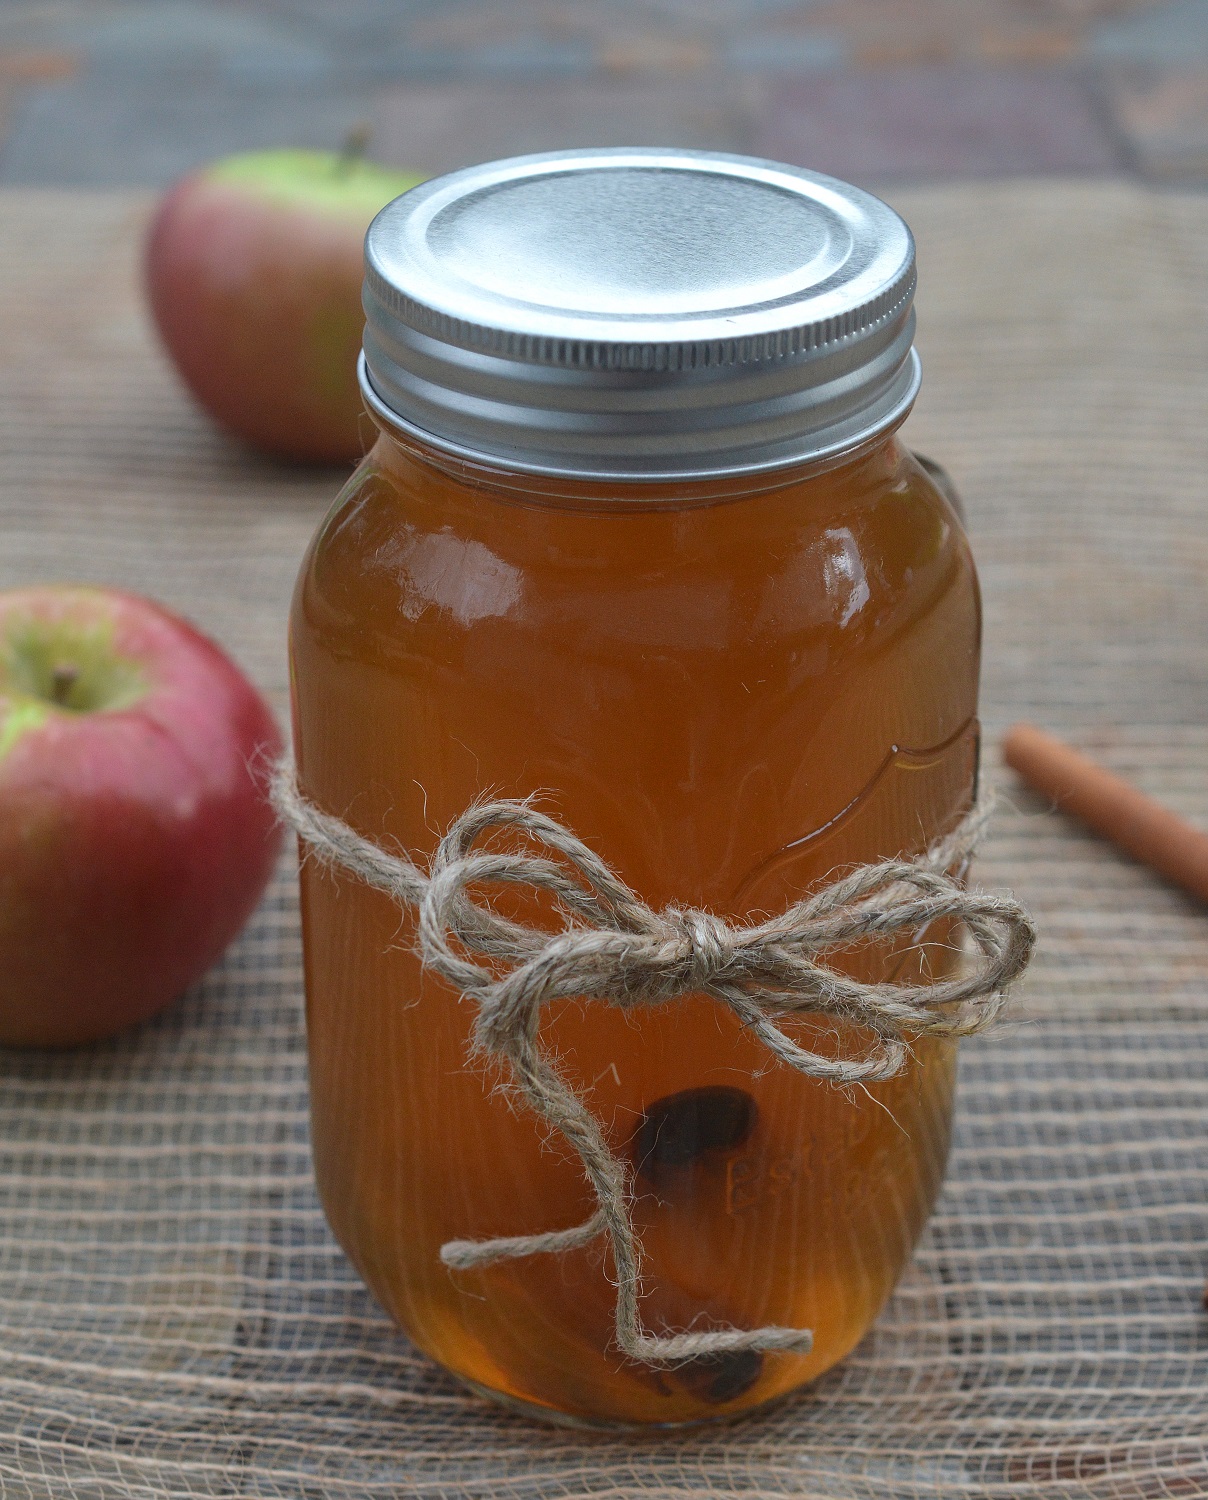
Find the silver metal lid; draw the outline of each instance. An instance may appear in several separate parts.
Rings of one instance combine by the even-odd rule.
[[[919,365],[913,350],[914,243],[902,218],[874,196],[831,178],[758,159],[678,150],[620,149],[546,153],[476,166],[427,182],[383,208],[367,231],[362,389],[383,420],[460,457],[529,472],[620,480],[698,478],[770,468],[844,452],[903,418],[918,391]]]

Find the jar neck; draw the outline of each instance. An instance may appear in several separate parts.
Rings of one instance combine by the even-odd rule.
[[[631,508],[688,508],[712,505],[808,484],[813,480],[842,473],[851,483],[866,480],[870,486],[897,467],[902,455],[898,421],[858,446],[839,454],[769,470],[764,469],[703,478],[660,481],[605,480],[534,474],[465,460],[396,430],[375,417],[379,437],[367,457],[384,471],[400,479],[414,478],[417,469],[452,477],[464,486],[513,503],[613,511]]]

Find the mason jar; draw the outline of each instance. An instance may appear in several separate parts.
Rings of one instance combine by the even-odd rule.
[[[781,911],[839,869],[923,849],[971,808],[978,760],[979,596],[969,545],[955,507],[897,436],[920,385],[914,335],[915,248],[907,225],[883,202],[842,182],[764,160],[667,150],[553,152],[470,168],[419,186],[382,210],[367,234],[362,390],[378,439],[323,521],[300,571],[291,624],[294,736],[301,791],[377,843],[421,859],[476,798],[534,799],[601,856],[651,908],[699,907],[736,921]],[[413,915],[349,873],[304,860],[301,879],[315,1171],[330,1226],[371,1290],[417,1345],[476,1388],[546,1416],[603,1424],[678,1423],[737,1413],[816,1377],[856,1345],[890,1294],[934,1201],[945,1165],[954,1083],[954,1044],[920,1037],[898,1077],[848,1090],[777,1064],[730,1012],[702,994],[626,1012],[582,996],[546,1010],[540,1038],[628,1168],[629,1202],[642,1254],[641,1318],[650,1331],[776,1325],[814,1331],[809,1353],[744,1350],[658,1365],[628,1357],[615,1341],[615,1272],[606,1241],[452,1270],[440,1257],[447,1242],[558,1231],[590,1217],[595,1203],[577,1156],[469,1050],[474,1008],[415,956]],[[944,972],[950,949],[839,956],[855,973]],[[800,1019],[783,1029],[817,1051],[859,1044],[856,1023]]]

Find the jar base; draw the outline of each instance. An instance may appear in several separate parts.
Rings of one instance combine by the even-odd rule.
[[[461,1375],[457,1375],[458,1382],[481,1398],[504,1408],[515,1415],[554,1426],[582,1431],[630,1435],[651,1434],[718,1425],[736,1421],[763,1412],[785,1400],[793,1391],[771,1397],[739,1412],[711,1414],[679,1421],[632,1422],[605,1418],[592,1418],[571,1414],[497,1390]]]

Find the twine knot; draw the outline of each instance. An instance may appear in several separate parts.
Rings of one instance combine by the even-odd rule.
[[[526,802],[492,801],[473,804],[450,827],[425,867],[383,848],[307,800],[298,787],[291,761],[283,760],[273,776],[274,805],[316,860],[388,893],[400,907],[416,913],[416,948],[424,964],[477,1006],[471,1040],[475,1055],[499,1063],[534,1112],[560,1133],[579,1158],[598,1205],[587,1221],[569,1228],[522,1236],[450,1241],[441,1248],[442,1262],[455,1271],[533,1255],[562,1253],[608,1235],[614,1266],[617,1343],[629,1357],[664,1366],[740,1350],[810,1351],[809,1329],[716,1327],[658,1336],[644,1330],[639,1316],[640,1251],[632,1221],[629,1168],[612,1150],[597,1120],[539,1043],[540,1020],[547,1004],[578,997],[629,1009],[701,992],[728,1008],[780,1062],[811,1078],[847,1085],[892,1077],[904,1067],[914,1035],[961,1038],[990,1025],[1030,960],[1035,924],[1014,898],[967,889],[962,879],[990,816],[989,802],[981,802],[953,833],[917,857],[857,867],[775,917],[756,923],[731,923],[708,911],[673,907],[654,912],[572,831]],[[958,974],[936,980],[865,982],[827,964],[828,953],[905,936],[917,946],[928,927],[943,920],[964,923],[974,960]],[[798,1045],[776,1022],[822,1015],[853,1024],[867,1040],[836,1057]],[[524,888],[550,898],[562,924],[553,932],[505,918],[476,892],[498,885]]]
[[[671,907],[664,914],[669,928],[676,930],[675,943],[683,949],[682,989],[687,990],[706,989],[721,974],[730,955],[729,944],[730,929],[724,921],[713,914],[699,909],[682,909]]]

